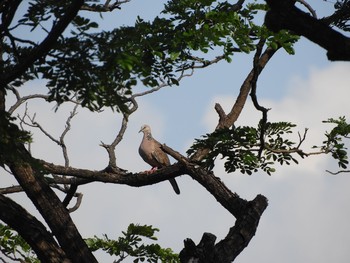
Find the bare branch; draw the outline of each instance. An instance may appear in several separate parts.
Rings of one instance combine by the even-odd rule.
[[[16,193],[24,191],[23,190],[21,186],[9,186],[11,187],[0,188],[0,194],[9,194]]]
[[[33,99],[37,99],[37,98],[46,100],[47,101],[49,96],[47,95],[39,94],[35,94],[27,96],[21,97],[17,89],[16,89],[12,87],[11,90],[15,95],[17,100],[15,104],[11,106],[9,110],[8,109],[9,114],[13,114],[14,111],[20,106],[27,101]]]
[[[171,85],[168,83],[164,81],[161,81],[163,82],[156,87],[146,91],[138,93],[133,94],[131,97],[131,99],[136,99],[134,98],[139,97],[147,95],[157,91],[161,89],[166,87],[170,87]],[[185,74],[185,70],[182,70],[180,75],[177,79],[178,83],[179,82],[184,78],[186,77],[190,77],[193,75],[194,71],[194,69],[191,69],[191,72]]]
[[[333,175],[337,175],[341,173],[350,173],[350,170],[341,170],[336,172],[332,172],[328,170],[325,171]]]
[[[60,146],[60,141],[56,139],[45,130],[40,124],[36,122],[35,117],[36,119],[36,114],[33,114],[33,117],[29,116],[27,104],[25,110],[23,117],[22,117],[18,115],[18,119],[19,118],[21,122],[30,127],[37,128],[46,136],[52,141]],[[28,122],[24,119],[27,118],[28,118],[30,122]]]
[[[68,209],[69,213],[71,213],[77,210],[80,206],[82,201],[83,195],[82,193],[76,193],[75,196],[77,199],[76,204],[72,207]]]
[[[305,141],[308,130],[309,129],[305,128],[303,136],[302,137],[298,131],[299,141],[299,143],[297,147],[298,148],[300,148],[301,144]]]
[[[223,121],[226,116],[226,115],[222,107],[219,103],[216,103],[214,109],[215,107],[215,109],[219,116],[219,122]]]
[[[297,0],[297,2],[298,2],[305,6],[310,12],[314,18],[317,18],[317,15],[315,11],[311,6],[312,5],[308,4],[305,0]]]
[[[67,148],[64,140],[66,135],[71,128],[71,121],[76,114],[77,116],[77,109],[79,105],[80,104],[76,104],[73,109],[73,111],[71,111],[69,116],[66,122],[66,126],[59,139],[59,144],[62,148],[64,158],[65,162],[65,166],[69,167],[69,160],[67,150]]]

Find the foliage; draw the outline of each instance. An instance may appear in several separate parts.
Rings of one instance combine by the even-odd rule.
[[[193,145],[187,153],[191,154],[199,148],[207,148],[212,149],[203,161],[203,165],[209,169],[213,169],[216,158],[220,155],[225,160],[224,164],[226,172],[230,173],[239,170],[242,174],[246,173],[250,175],[260,169],[270,175],[276,170],[273,167],[275,162],[289,165],[291,161],[298,163],[292,156],[290,151],[295,143],[283,137],[287,134],[292,133],[291,129],[296,126],[288,122],[280,122],[276,123],[265,123],[264,134],[264,145],[261,144],[261,134],[262,130],[260,125],[256,128],[247,126],[222,129],[213,132],[213,133],[204,135],[202,139],[197,139]]]
[[[337,0],[334,5],[335,10],[336,10],[333,16],[334,18],[335,16],[335,21],[332,23],[336,26],[344,31],[350,31],[350,26],[349,22],[350,16],[350,1],[348,0]]]
[[[128,257],[136,258],[132,262],[159,262],[157,261],[173,263],[179,262],[178,255],[173,253],[173,251],[169,248],[163,248],[156,244],[148,244],[141,243],[144,237],[151,240],[158,240],[154,235],[159,230],[151,226],[130,224],[126,232],[122,232],[123,236],[118,238],[118,240],[109,239],[107,235],[102,238],[95,237],[86,239],[86,242],[92,251],[95,251],[101,249],[111,255],[120,257],[118,262]],[[31,248],[17,233],[8,226],[0,224],[0,250],[7,258],[18,261],[20,259],[23,261],[30,263],[37,263],[39,262]]]
[[[0,252],[9,259],[16,261],[31,263],[39,263],[39,261],[36,257],[30,246],[26,243],[22,237],[17,234],[14,230],[5,225],[0,224]],[[0,255],[0,259],[2,259],[1,257]]]
[[[339,168],[346,169],[349,162],[347,155],[347,147],[345,146],[344,139],[349,139],[350,129],[350,124],[346,123],[346,119],[344,116],[337,119],[330,118],[323,123],[328,123],[336,125],[330,132],[326,132],[325,135],[327,139],[324,141],[322,146],[314,146],[314,148],[318,148],[322,151],[327,153],[331,153],[332,157],[338,161]]]
[[[101,249],[111,255],[119,257],[118,263],[129,256],[135,258],[132,262],[158,262],[159,260],[162,262],[174,263],[179,262],[178,255],[173,253],[173,251],[169,248],[164,249],[157,244],[147,244],[141,243],[144,237],[151,240],[158,240],[154,235],[159,230],[151,226],[145,225],[140,225],[130,224],[126,232],[122,232],[123,236],[118,238],[117,240],[110,239],[107,235],[104,235],[102,239],[97,237],[86,239],[86,242],[92,251],[97,251],[95,250]]]
[[[171,85],[178,85],[178,76],[185,70],[198,66],[203,67],[209,65],[213,58],[230,60],[235,51],[248,53],[254,50],[257,40],[261,37],[268,38],[268,45],[275,47],[281,45],[289,53],[293,53],[292,45],[298,39],[286,32],[272,34],[263,26],[258,25],[259,19],[256,19],[260,11],[264,12],[267,8],[265,4],[259,4],[254,1],[247,3],[245,7],[225,1],[201,0],[203,1],[182,0],[180,1],[170,1],[166,4],[163,13],[152,21],[146,21],[139,16],[133,26],[124,26],[108,31],[98,32],[99,24],[82,14],[75,17],[70,26],[70,33],[60,37],[57,42],[49,52],[31,66],[22,77],[11,83],[16,87],[21,86],[24,82],[36,78],[46,79],[51,100],[61,103],[74,97],[91,110],[96,110],[106,106],[125,112],[128,108],[128,98],[132,92],[132,88],[141,82],[143,86],[154,87],[164,82]],[[57,22],[69,5],[67,1],[29,1],[27,13],[9,31],[9,37],[4,37],[3,48],[4,62],[1,67],[4,72],[12,70],[18,61],[35,51],[37,44],[30,39],[22,40],[10,36],[10,34],[16,35],[24,29],[31,32],[49,31],[50,22]]]

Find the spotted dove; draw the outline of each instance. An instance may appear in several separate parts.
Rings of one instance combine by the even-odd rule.
[[[167,154],[163,151],[159,142],[152,137],[150,126],[146,125],[143,125],[139,132],[143,132],[143,139],[140,145],[139,149],[139,153],[143,160],[147,163],[152,166],[151,172],[152,172],[159,168],[165,167],[170,165],[170,161]],[[175,179],[173,178],[169,180],[176,194],[180,194],[180,191]]]

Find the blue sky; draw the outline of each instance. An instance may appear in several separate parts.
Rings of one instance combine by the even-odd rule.
[[[348,190],[350,179],[348,175],[330,176],[325,170],[337,170],[336,163],[326,156],[316,156],[300,161],[300,165],[277,167],[277,172],[271,176],[261,173],[250,176],[238,174],[226,174],[219,162],[215,172],[230,189],[246,199],[252,199],[259,193],[269,198],[269,205],[262,217],[255,237],[235,262],[241,263],[256,262],[319,262],[348,262],[350,253],[346,244],[350,244],[350,228],[348,223],[350,194]],[[189,237],[198,243],[203,232],[211,232],[222,239],[234,222],[234,218],[209,195],[204,188],[184,174],[177,179],[181,192],[180,197],[174,194],[168,182],[140,188],[96,183],[79,188],[84,194],[82,207],[71,215],[85,237],[106,233],[110,238],[119,236],[129,223],[151,224],[160,229],[159,240],[162,246],[171,247],[177,252],[183,247],[183,240]],[[139,156],[137,150],[142,137],[138,130],[144,122],[150,124],[155,138],[184,154],[194,139],[213,129],[217,122],[217,115],[213,108],[216,102],[220,102],[225,109],[229,109],[238,93],[238,89],[251,68],[252,60],[243,55],[236,55],[231,64],[223,62],[195,73],[193,77],[184,79],[178,87],[165,88],[153,94],[139,99],[140,110],[131,116],[125,139],[116,149],[118,164],[123,168],[136,172],[150,169]],[[295,47],[296,55],[290,56],[280,50],[264,70],[258,84],[259,102],[270,109],[269,116],[270,121],[291,121],[299,125],[296,131],[303,132],[304,128],[310,128],[305,150],[311,151],[309,147],[322,141],[323,132],[330,127],[320,122],[326,118],[349,114],[349,102],[350,64],[341,62],[331,63],[327,61],[324,50],[303,38]],[[94,114],[81,108],[78,115],[73,119],[73,127],[67,137],[72,166],[99,170],[107,166],[107,154],[99,145],[102,140],[105,144],[111,142],[119,128],[120,116],[107,110],[102,113]],[[105,24],[109,26],[131,23],[134,16],[143,14],[151,19],[162,7],[161,1],[137,1],[133,0],[119,11],[105,17]],[[30,113],[37,112],[37,121],[43,123],[48,130],[57,137],[63,129],[65,121],[73,106],[64,106],[55,113],[52,105],[36,100],[29,103]],[[63,163],[62,155],[59,148],[38,132],[34,134],[33,155],[39,158],[45,158],[49,161]],[[260,116],[248,102],[239,120],[240,125],[255,125]],[[318,14],[327,14],[333,5],[323,1],[309,1]],[[25,91],[42,89],[42,83],[36,82],[27,85]],[[21,194],[11,195],[21,203],[28,205],[26,197]],[[1,188],[13,182],[7,174],[6,180],[2,180]],[[100,262],[112,262],[105,255],[99,254]],[[35,208],[28,208],[35,213]]]

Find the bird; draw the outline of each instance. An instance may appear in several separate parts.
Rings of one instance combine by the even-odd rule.
[[[143,138],[139,147],[139,153],[143,160],[147,163],[153,167],[149,172],[151,173],[160,168],[170,165],[170,161],[168,155],[162,150],[161,145],[158,141],[154,139],[152,135],[150,126],[146,124],[141,127],[139,133],[143,131]],[[180,194],[180,190],[175,179],[173,178],[169,180],[176,194]]]

